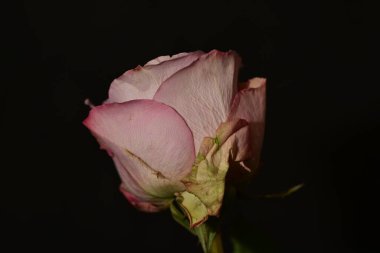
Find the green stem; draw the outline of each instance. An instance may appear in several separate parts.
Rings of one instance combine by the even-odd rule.
[[[218,231],[215,236],[210,249],[210,253],[221,253],[225,252],[223,250],[222,239],[220,231]]]

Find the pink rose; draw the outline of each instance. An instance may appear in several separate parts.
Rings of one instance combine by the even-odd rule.
[[[144,65],[128,71],[112,82],[109,91],[109,97],[102,105],[94,107],[83,123],[89,128],[100,144],[101,148],[107,150],[114,162],[122,181],[120,188],[127,199],[139,209],[152,212],[166,208],[176,196],[196,198],[203,202],[207,215],[214,215],[218,212],[224,191],[224,177],[231,161],[249,170],[254,168],[258,163],[264,131],[265,91],[265,78],[254,78],[243,84],[238,85],[237,80],[240,58],[235,52],[231,51],[225,53],[214,50],[208,53],[198,52],[183,53],[172,56],[162,56],[150,61]],[[213,181],[218,182],[218,186],[211,186]]]

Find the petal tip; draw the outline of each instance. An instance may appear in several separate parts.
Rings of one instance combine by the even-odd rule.
[[[258,88],[266,85],[266,78],[262,77],[256,77],[249,80],[249,88]]]
[[[247,90],[252,89],[265,88],[266,86],[266,81],[267,79],[263,77],[254,77],[245,82],[241,84],[240,85],[239,89],[242,93],[243,92]]]
[[[222,51],[215,49],[214,49],[209,52],[210,53],[204,54],[207,56],[223,56],[221,57],[228,56],[232,56],[240,60],[241,59],[238,53],[235,51],[234,50]]]

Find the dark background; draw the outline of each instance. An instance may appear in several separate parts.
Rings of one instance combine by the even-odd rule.
[[[1,85],[1,143],[2,147],[0,196],[2,241],[16,248],[24,246],[29,250],[42,249],[58,250],[99,249],[105,252],[159,252],[202,252],[197,240],[173,221],[168,212],[149,214],[136,212],[118,191],[119,180],[112,162],[81,123],[89,111],[82,101],[89,96],[96,105],[105,99],[110,82],[125,71],[158,56],[201,49],[205,51],[234,49],[242,56],[244,67],[241,72],[241,80],[254,76],[268,77],[266,138],[264,143],[262,172],[252,183],[252,192],[278,192],[301,182],[307,183],[303,190],[286,199],[243,201],[236,207],[237,212],[252,225],[252,241],[256,246],[265,241],[278,252],[378,252],[378,225],[377,189],[380,179],[374,175],[378,167],[379,119],[376,65],[368,65],[377,45],[372,38],[377,31],[374,8],[360,1],[303,2],[275,1],[219,1],[214,3],[199,1],[106,1],[36,1],[14,2],[10,8],[4,8],[2,38],[6,66],[2,69],[8,79]]]

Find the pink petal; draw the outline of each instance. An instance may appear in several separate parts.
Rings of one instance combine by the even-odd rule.
[[[164,81],[178,71],[186,67],[199,58],[204,53],[200,51],[189,53],[182,53],[171,57],[167,56],[162,56],[150,61],[143,67],[139,66],[133,70],[129,70],[112,82],[109,91],[109,97],[106,103],[111,103],[115,102],[120,103],[135,99],[151,99],[157,90]]]
[[[167,55],[165,56],[160,56],[152,60],[151,60],[145,64],[145,66],[152,65],[156,65],[163,62],[170,60],[174,60],[174,59],[186,56],[193,53],[189,53],[185,52],[184,53],[180,53],[172,56]],[[199,50],[198,52],[200,52]]]
[[[123,194],[133,206],[142,211],[149,212],[157,212],[165,208],[167,206],[158,206],[150,202],[141,201],[141,200],[126,190],[125,185],[123,184],[120,185],[120,190]]]
[[[134,100],[120,104],[116,103],[103,105],[93,108],[84,123],[99,141],[102,148],[107,149],[112,156],[124,184],[129,192],[148,202],[152,198],[167,198],[177,191],[183,190],[184,186],[179,181],[190,172],[195,156],[192,134],[182,117],[174,110],[168,106],[152,100]]]
[[[237,161],[242,161],[247,159],[251,157],[252,155],[252,151],[250,141],[250,133],[249,126],[246,126],[240,129],[235,133],[236,143],[237,150],[235,155],[234,156],[234,160]]]
[[[253,163],[255,168],[257,166],[259,161],[264,134],[265,124],[266,82],[265,78],[253,78],[247,83],[246,87],[238,92],[235,97],[233,103],[231,111],[229,116],[229,120],[238,119],[244,119],[249,123],[250,127],[250,132],[249,132]],[[244,134],[240,135],[242,136],[237,135],[238,140],[242,145],[246,145],[244,140],[248,137]],[[238,158],[241,160],[247,156]]]
[[[204,137],[213,137],[217,128],[222,122],[226,121],[230,110],[232,99],[236,93],[237,71],[240,64],[240,60],[235,52],[231,52],[224,53],[214,50],[207,54],[202,56],[191,65],[179,71],[163,83],[154,96],[154,100],[162,102],[174,108],[184,119],[193,133],[196,151],[197,152]]]

